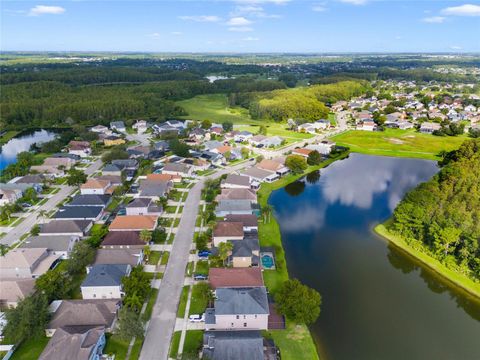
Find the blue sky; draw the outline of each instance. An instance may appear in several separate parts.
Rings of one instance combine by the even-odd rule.
[[[291,0],[171,1],[156,0],[144,1],[113,0],[93,1],[84,0],[58,1],[14,1],[2,0],[1,13],[1,51],[21,50],[26,51],[136,51],[161,52],[480,52],[480,1],[406,1],[344,0],[322,1]]]

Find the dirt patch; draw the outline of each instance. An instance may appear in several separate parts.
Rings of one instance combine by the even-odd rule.
[[[287,338],[298,341],[304,339],[306,335],[307,335],[306,330],[304,327],[297,325],[296,325],[293,331],[288,334],[287,337]]]
[[[396,138],[389,138],[387,139],[390,143],[395,144],[400,144],[398,145],[404,144],[404,141],[401,140]]]

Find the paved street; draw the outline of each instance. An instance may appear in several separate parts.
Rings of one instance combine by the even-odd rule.
[[[55,208],[57,204],[66,198],[75,188],[75,187],[64,185],[60,186],[60,191],[55,194],[44,204],[35,211],[31,213],[19,224],[4,236],[0,239],[0,243],[5,245],[10,246],[19,240],[22,235],[30,231],[30,230],[34,225],[43,221],[42,219],[38,218],[39,211],[44,210],[47,212]],[[99,159],[90,165],[90,166],[84,170],[87,175],[91,175],[101,167],[102,161]]]

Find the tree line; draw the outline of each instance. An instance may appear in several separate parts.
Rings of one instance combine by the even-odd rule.
[[[443,263],[448,267],[475,279],[480,279],[480,143],[480,139],[466,140],[459,149],[445,154],[440,164],[443,168],[429,181],[421,184],[407,194],[394,211],[393,220],[388,226],[389,230],[402,236],[410,246],[420,249]]]

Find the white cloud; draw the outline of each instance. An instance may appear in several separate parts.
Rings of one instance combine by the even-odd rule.
[[[313,5],[312,7],[312,11],[317,12],[323,12],[327,10],[327,9],[324,5],[320,4],[316,4],[318,5]]]
[[[220,17],[213,15],[196,15],[194,16],[179,16],[179,19],[187,21],[204,22],[218,22],[222,19]]]
[[[235,32],[249,32],[253,31],[253,28],[249,27],[232,27],[228,28],[228,31]]]
[[[445,17],[439,16],[434,16],[432,17],[426,17],[422,19],[423,22],[430,23],[443,23],[446,19]]]
[[[256,37],[247,37],[242,39],[244,41],[259,41],[260,39]]]
[[[399,35],[395,36],[396,41],[397,40],[399,40],[403,39],[403,37]]]
[[[480,5],[466,4],[458,6],[450,7],[449,7],[442,10],[441,13],[445,15],[464,16],[480,16]]]
[[[340,2],[341,2],[354,5],[362,5],[366,4],[368,0],[340,0]]]
[[[173,35],[178,36],[183,35],[183,33],[179,31],[174,31],[170,33]]]
[[[253,22],[243,17],[232,17],[227,23],[227,25],[232,26],[246,26],[251,24]]]
[[[29,16],[38,16],[46,14],[52,14],[57,15],[62,14],[66,11],[64,7],[57,6],[36,5],[35,7],[31,8],[29,12]]]
[[[463,47],[454,45],[449,47],[451,48],[449,49],[454,50],[462,50],[462,48]]]
[[[146,35],[151,38],[156,39],[160,38],[161,34],[160,36],[160,33],[156,32]]]
[[[256,4],[269,3],[279,5],[283,5],[291,1],[292,0],[235,0],[235,2],[243,4]]]

